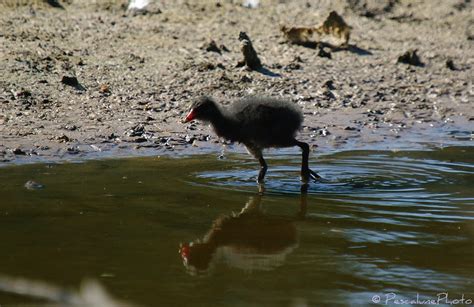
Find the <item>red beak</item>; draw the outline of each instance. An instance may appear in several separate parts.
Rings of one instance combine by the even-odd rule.
[[[185,119],[184,122],[185,123],[186,123],[193,120],[194,118],[195,120],[196,114],[196,113],[194,109],[192,109],[188,114]]]
[[[183,244],[185,245],[181,246],[179,251],[181,255],[181,256],[183,259],[187,259],[189,258],[190,250],[190,246],[187,244]]]

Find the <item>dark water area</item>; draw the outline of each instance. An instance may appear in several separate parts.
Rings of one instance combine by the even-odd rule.
[[[439,293],[447,293],[447,301],[462,298],[474,300],[474,147],[450,147],[431,151],[347,151],[311,159],[310,164],[325,180],[310,185],[307,194],[300,194],[299,173],[300,154],[270,157],[265,193],[259,194],[255,181],[258,163],[245,155],[228,155],[224,160],[212,155],[172,158],[141,158],[97,160],[80,163],[19,165],[0,168],[0,275],[26,278],[74,288],[85,278],[97,279],[115,298],[145,306],[172,305],[273,306],[368,305],[380,298],[379,304],[392,303],[397,299],[438,299]],[[19,304],[47,304],[43,301],[0,291],[0,307]]]

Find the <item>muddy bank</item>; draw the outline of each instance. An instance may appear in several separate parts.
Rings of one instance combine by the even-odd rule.
[[[201,123],[181,124],[190,100],[204,93],[226,102],[248,95],[283,97],[296,103],[305,111],[305,122],[299,138],[317,146],[320,153],[338,149],[371,148],[396,149],[418,147],[428,143],[432,145],[456,144],[471,145],[474,120],[472,67],[474,63],[472,2],[466,1],[378,1],[322,1],[318,6],[306,1],[262,1],[258,8],[250,9],[229,1],[163,1],[150,12],[143,14],[128,14],[120,3],[111,1],[100,4],[70,1],[61,3],[63,8],[35,4],[16,7],[3,6],[0,13],[0,160],[5,162],[83,158],[108,155],[179,154],[220,151],[221,143],[207,126]],[[313,26],[324,20],[331,10],[336,10],[352,28],[348,48],[338,48],[289,44],[280,30],[281,25]],[[236,65],[242,58],[238,36],[242,30],[249,35],[263,65],[261,71],[250,71]],[[410,56],[400,59],[406,52],[415,49],[419,62],[410,64]],[[333,43],[333,38],[314,36],[315,40]],[[231,150],[241,150],[239,146],[226,146]]]

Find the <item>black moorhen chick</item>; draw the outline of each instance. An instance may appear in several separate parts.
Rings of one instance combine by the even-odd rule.
[[[318,174],[311,170],[308,165],[309,145],[294,138],[303,121],[302,111],[289,102],[272,98],[264,98],[252,97],[236,101],[226,107],[205,96],[200,98],[191,105],[189,114],[185,118],[184,123],[196,119],[211,123],[212,127],[218,136],[234,142],[239,142],[245,145],[250,154],[257,158],[261,166],[257,182],[262,184],[267,170],[267,165],[262,154],[263,148],[278,147],[286,147],[299,146],[302,150],[301,180],[305,183],[309,182],[310,177],[314,179],[320,178]]]

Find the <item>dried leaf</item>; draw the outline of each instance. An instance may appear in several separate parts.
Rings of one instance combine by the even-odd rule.
[[[305,27],[291,27],[281,26],[280,29],[284,34],[287,40],[292,43],[297,44],[303,44],[309,42],[312,35],[313,35],[314,29],[315,28]]]
[[[105,84],[101,84],[99,88],[99,92],[102,93],[110,93],[110,90],[109,85]]]
[[[324,22],[320,26],[315,28],[314,30],[321,35],[332,35],[338,38],[343,40],[343,45],[347,45],[350,38],[350,34],[352,27],[347,24],[340,15],[338,15],[336,11],[332,11]]]

